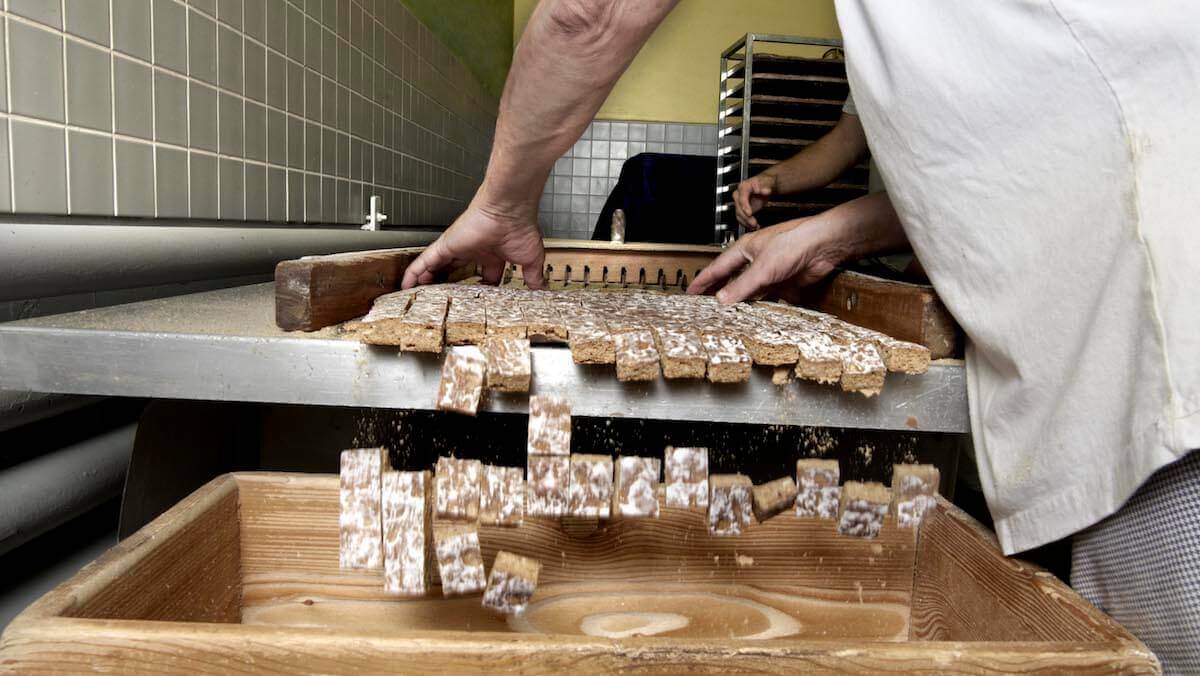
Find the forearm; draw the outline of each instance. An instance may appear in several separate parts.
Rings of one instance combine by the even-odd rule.
[[[868,195],[842,204],[812,218],[807,225],[817,228],[824,258],[835,265],[850,260],[908,250],[909,244],[898,217],[886,193],[881,192]]]
[[[833,181],[847,169],[859,161],[867,152],[866,138],[857,115],[843,114],[838,123],[832,130],[796,155],[762,172],[776,178],[776,194],[793,194],[824,187]]]
[[[908,244],[902,227],[886,193],[877,193],[846,203],[815,216],[773,225],[740,238],[700,273],[688,288],[689,293],[706,293],[718,288],[717,297],[721,303],[735,303],[754,296],[765,289],[773,288],[785,298],[793,299],[794,289],[821,281],[842,262],[871,255],[903,249]]]
[[[518,46],[501,101],[491,158],[475,203],[483,209],[530,218],[554,161],[579,138],[625,69],[677,0],[544,0],[537,6]]]

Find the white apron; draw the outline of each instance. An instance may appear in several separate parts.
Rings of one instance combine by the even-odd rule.
[[[970,414],[980,477],[1004,552],[1015,553],[1069,535],[1113,513],[1157,469],[1200,445],[1200,5],[1184,0],[1143,3],[1091,0],[954,2],[946,0],[836,0],[854,98],[875,160],[911,242],[940,296],[968,334],[967,361]]]

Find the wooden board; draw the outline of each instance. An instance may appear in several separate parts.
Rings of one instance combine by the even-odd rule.
[[[1031,564],[1003,556],[994,535],[973,519],[937,496],[940,508],[926,512],[921,528],[912,592],[912,636],[924,640],[956,640],[960,641],[1012,639],[1033,634],[1058,641],[1119,641],[1126,632],[1120,625],[1089,604],[1072,589],[1049,573]]]
[[[281,329],[311,331],[366,314],[374,299],[397,288],[407,267],[424,249],[417,247],[315,256],[278,262],[275,272],[276,300],[276,323]]]
[[[595,241],[550,240],[547,244],[544,273],[549,284],[573,284],[673,288],[682,291],[721,251],[721,247],[698,245],[668,245],[648,243],[633,243],[617,244]],[[511,266],[506,278],[518,283],[522,278],[519,266]]]
[[[653,607],[709,621],[705,635],[613,638],[556,633],[531,633],[478,611],[478,597],[408,601],[383,599],[381,574],[337,571],[337,479],[334,475],[232,474],[214,480],[29,607],[0,635],[0,672],[147,671],[177,673],[360,673],[400,669],[413,672],[489,672],[514,669],[529,673],[640,671],[659,673],[910,671],[973,673],[1012,671],[1157,673],[1157,661],[1136,639],[1046,574],[1004,558],[979,526],[942,500],[919,538],[887,527],[878,541],[851,540],[791,517],[753,527],[742,538],[705,539],[701,515],[673,511],[656,522],[529,522],[530,529],[484,528],[485,563],[502,547],[543,559],[548,576],[527,613],[533,631],[576,621],[581,606],[602,595],[619,595],[634,607]],[[873,634],[748,638],[733,618],[761,624],[761,614],[782,613],[814,627],[870,623]],[[900,634],[910,601],[912,630],[906,641]],[[962,575],[972,576],[976,585],[957,584]],[[966,609],[988,617],[968,621]],[[841,612],[856,622],[831,621]]]
[[[238,623],[241,606],[241,554],[239,544],[238,485],[232,474],[215,478],[87,566],[74,577],[28,607],[8,628],[21,627],[22,619],[55,616],[74,618],[103,618],[107,620],[162,620],[216,623]],[[6,666],[0,658],[0,673]]]
[[[398,289],[408,265],[423,251],[423,247],[409,247],[305,257],[301,259],[282,261],[275,267],[276,323],[281,329],[312,331],[367,314],[375,298]],[[446,277],[451,281],[467,277],[475,271],[473,266],[469,269],[454,270]]]
[[[421,249],[394,249],[312,257],[280,263],[276,270],[276,323],[285,330],[315,330],[366,314],[374,298],[397,289],[406,267]],[[785,299],[810,305],[845,320],[929,347],[934,359],[957,355],[960,343],[958,327],[930,286],[886,280],[852,272],[839,272],[821,284],[807,289],[788,289],[781,294]],[[578,286],[601,287],[648,287],[681,291],[723,250],[716,246],[639,243],[615,244],[584,240],[547,240],[544,274],[551,289]],[[522,285],[520,266],[509,266],[505,273],[505,284]],[[454,271],[449,279],[464,279],[475,272],[469,267]]]
[[[883,279],[851,271],[838,271],[822,282],[802,290],[797,290],[791,300],[836,316],[846,321],[882,332],[895,338],[920,344],[930,349],[932,360],[955,356],[961,352],[961,330],[931,286]]]

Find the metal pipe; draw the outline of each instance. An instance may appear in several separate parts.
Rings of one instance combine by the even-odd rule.
[[[82,407],[101,400],[99,397],[40,393],[22,391],[0,390],[0,433]]]
[[[367,249],[426,245],[440,233],[430,230],[389,230],[366,232],[353,228],[264,228],[191,226],[82,224],[74,223],[0,223],[0,301],[5,301],[166,284],[187,281],[270,273],[278,261],[308,255]]]
[[[0,471],[0,556],[15,548],[120,494],[138,426],[130,424],[75,444],[70,445]]]

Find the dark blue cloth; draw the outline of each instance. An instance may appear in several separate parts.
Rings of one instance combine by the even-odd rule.
[[[611,224],[614,211],[619,208],[625,212],[626,226],[625,241],[704,244],[714,242],[715,175],[716,159],[712,157],[657,153],[640,153],[624,162],[618,182],[608,198],[595,226],[592,240],[611,240]]]

